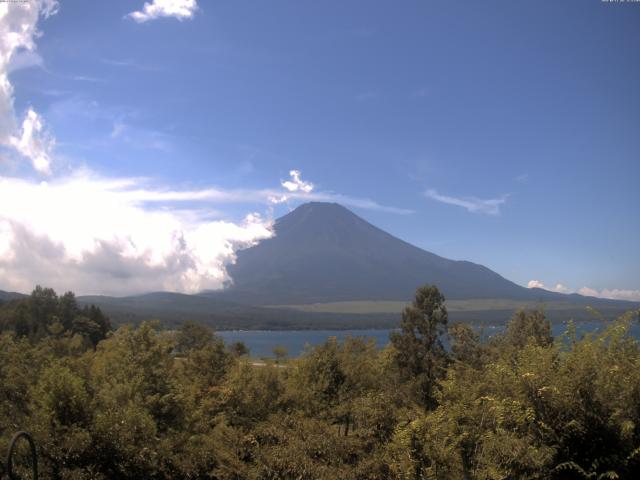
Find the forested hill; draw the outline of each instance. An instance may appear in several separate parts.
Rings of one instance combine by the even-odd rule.
[[[0,290],[0,302],[4,302],[8,301],[22,298],[26,297],[26,294],[19,293],[15,292],[9,292]]]

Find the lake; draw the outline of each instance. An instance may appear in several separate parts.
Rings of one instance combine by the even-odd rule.
[[[268,331],[264,330],[228,331],[215,332],[228,344],[237,341],[242,341],[250,350],[251,357],[273,357],[272,350],[275,346],[283,346],[287,348],[290,356],[297,356],[303,352],[306,345],[317,345],[323,343],[330,337],[336,337],[341,342],[348,336],[373,338],[378,346],[382,347],[388,344],[390,329],[371,329],[369,330],[298,330]],[[587,333],[600,331],[608,325],[599,321],[576,322],[576,329],[579,336]],[[498,326],[485,326],[480,328],[482,338],[488,338],[504,330],[504,325]],[[555,337],[561,334],[566,330],[566,324],[553,324],[552,331]],[[640,340],[640,327],[639,323],[634,323],[631,329],[631,335]]]

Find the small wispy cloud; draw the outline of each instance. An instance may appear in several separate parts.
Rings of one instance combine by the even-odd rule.
[[[529,177],[529,176],[526,172],[515,177],[515,180],[518,182],[523,183],[527,181]]]
[[[538,280],[530,280],[527,285],[527,288],[536,288],[543,289],[549,291],[566,294],[570,293],[574,293],[574,291],[558,282],[554,287],[548,287],[542,282]]]
[[[136,149],[149,150],[156,150],[164,152],[169,152],[173,151],[173,140],[171,136],[161,131],[137,127],[120,121],[115,121],[113,127],[109,136],[111,140],[122,142]]]
[[[354,197],[333,192],[321,191],[316,191],[315,186],[312,182],[303,180],[300,170],[290,170],[290,180],[281,181],[281,185],[286,191],[263,190],[260,194],[264,196],[271,204],[277,204],[294,201],[311,201],[339,203],[345,206],[402,215],[414,214],[413,210],[390,206],[383,205],[371,199]],[[240,194],[241,197],[247,194]]]
[[[301,180],[301,172],[298,170],[292,170],[289,172],[291,179],[286,181],[280,181],[283,188],[290,192],[298,192],[310,193],[314,188],[313,183],[306,181]]]
[[[539,280],[530,280],[527,285],[528,288],[537,288],[549,291],[566,294],[575,293],[585,296],[617,300],[636,301],[640,301],[640,290],[628,289],[607,289],[607,288],[600,290],[588,287],[583,287],[577,290],[575,290],[558,283],[553,287],[549,287]]]
[[[432,188],[423,193],[428,198],[435,200],[439,202],[464,208],[471,213],[478,213],[492,215],[500,215],[500,207],[507,201],[508,195],[503,195],[500,197],[492,199],[481,199],[474,197],[467,197],[459,198],[441,194]]]
[[[108,80],[102,78],[86,75],[72,75],[68,77],[68,78],[75,81],[85,82],[96,83],[106,83],[107,81]]]
[[[415,210],[383,205],[373,200],[366,198],[358,198],[330,192],[326,193],[321,193],[319,192],[310,194],[307,198],[310,201],[332,202],[341,204],[347,206],[369,210],[402,215],[409,215],[415,213]]]
[[[305,197],[313,191],[314,187],[313,183],[307,181],[303,181],[301,177],[301,172],[298,170],[292,170],[289,172],[290,180],[281,180],[281,185],[285,192],[274,192],[268,196],[268,201],[272,204],[278,204],[287,202],[300,196]]]
[[[172,17],[181,21],[187,19],[192,19],[198,9],[198,5],[196,0],[154,0],[151,2],[145,2],[141,10],[129,13],[126,17],[130,18],[138,23],[142,23],[162,17]]]
[[[100,62],[111,67],[124,68],[150,72],[157,72],[162,70],[160,67],[148,64],[131,59],[117,59],[101,58]]]
[[[41,89],[37,88],[39,89],[35,89],[36,92],[42,95],[49,97],[59,98],[60,97],[71,95],[72,92],[68,91],[69,90],[53,89]]]

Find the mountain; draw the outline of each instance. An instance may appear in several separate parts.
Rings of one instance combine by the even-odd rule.
[[[238,252],[236,263],[227,267],[234,284],[222,290],[190,295],[166,292],[157,292],[125,297],[79,296],[80,304],[94,304],[100,307],[117,323],[134,323],[149,319],[160,319],[167,327],[191,320],[210,325],[217,329],[286,329],[385,328],[397,326],[403,308],[412,297],[417,287],[426,283],[436,284],[445,294],[451,321],[498,323],[508,320],[517,308],[544,306],[547,316],[553,321],[593,319],[585,307],[590,306],[599,310],[605,318],[612,319],[631,309],[640,308],[640,303],[618,301],[558,293],[521,287],[483,266],[471,262],[450,260],[418,248],[379,229],[340,205],[314,202],[302,205],[274,222],[275,235],[253,247]],[[0,292],[0,301],[19,298],[20,294]]]
[[[13,292],[9,292],[0,290],[0,303],[18,299],[26,297],[26,295],[21,293]]]
[[[414,246],[383,231],[338,204],[314,202],[302,205],[275,222],[275,236],[238,253],[236,263],[227,267],[234,284],[222,293],[223,298],[254,304],[286,305],[361,300],[410,300],[418,286],[427,283],[436,284],[448,299],[478,299],[555,300],[566,296],[543,290],[525,288],[508,280],[484,266],[470,262],[449,260]]]

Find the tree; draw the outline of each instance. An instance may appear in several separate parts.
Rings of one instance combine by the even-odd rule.
[[[453,359],[466,364],[475,368],[481,368],[483,361],[484,347],[481,343],[478,334],[472,326],[458,322],[453,324],[449,329],[449,334],[452,340],[451,349]]]
[[[88,317],[81,315],[77,315],[73,321],[72,328],[73,333],[79,334],[95,348],[98,342],[104,338],[101,332],[99,325]]]
[[[340,394],[346,379],[340,360],[340,347],[336,337],[330,337],[326,342],[306,352],[299,362],[298,367],[295,373],[297,377],[296,383],[298,383],[300,396],[306,410],[316,412],[321,412],[330,417],[334,416],[334,411],[340,400]]]
[[[183,324],[176,337],[176,350],[181,353],[186,353],[192,350],[198,350],[203,348],[212,342],[214,335],[210,328],[190,321],[183,322]]]
[[[236,357],[241,357],[245,355],[249,355],[250,351],[249,349],[244,342],[240,341],[235,341],[229,346],[229,350],[232,355]]]
[[[276,363],[279,363],[283,361],[288,355],[288,350],[285,346],[279,345],[273,347],[272,352],[274,354],[276,361]]]
[[[529,311],[523,310],[518,310],[514,315],[508,325],[504,337],[504,341],[509,345],[520,348],[531,342],[538,346],[546,347],[553,344],[553,337],[550,323],[546,318],[542,310]]]
[[[448,316],[444,302],[445,298],[435,285],[426,285],[419,288],[411,305],[405,308],[403,314],[399,332],[392,332],[390,338],[395,350],[395,362],[407,380],[413,383],[419,402],[425,407],[432,410],[436,405],[434,393],[437,380],[443,376],[447,357],[441,338],[446,332]]]
[[[65,330],[71,331],[73,322],[80,309],[77,304],[76,298],[73,292],[67,292],[59,298],[58,305],[58,318]]]
[[[58,308],[58,298],[54,290],[50,288],[44,288],[38,285],[31,294],[30,299],[30,307],[33,319],[38,326],[46,326],[57,312]]]
[[[82,315],[88,318],[97,325],[98,329],[98,333],[95,339],[94,344],[94,348],[98,341],[102,340],[106,338],[108,333],[112,330],[111,322],[109,318],[102,312],[100,308],[94,305],[85,306],[82,311]]]

